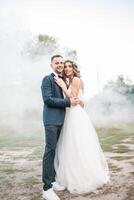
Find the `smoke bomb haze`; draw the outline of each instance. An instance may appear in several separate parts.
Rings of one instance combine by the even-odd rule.
[[[42,109],[43,105],[40,88],[42,79],[45,75],[51,71],[50,66],[50,58],[52,55],[53,50],[49,48],[41,54],[38,55],[38,49],[35,48],[37,40],[37,35],[34,36],[30,31],[26,30],[23,26],[22,19],[17,15],[17,11],[14,11],[14,6],[11,6],[11,9],[7,9],[9,15],[6,15],[5,11],[6,5],[3,4],[3,9],[1,13],[0,25],[0,56],[1,54],[0,68],[0,127],[3,132],[10,132],[18,134],[30,133],[42,130]],[[85,101],[85,108],[92,120],[94,124],[97,128],[106,127],[121,127],[125,124],[134,123],[134,111],[133,107],[125,97],[107,90],[102,92],[90,99]],[[83,68],[83,63],[79,63]],[[106,103],[110,101],[110,106]],[[40,54],[42,51],[41,46],[40,48]],[[90,89],[92,86],[90,84]]]

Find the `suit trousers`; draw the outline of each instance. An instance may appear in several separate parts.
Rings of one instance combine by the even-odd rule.
[[[62,125],[45,125],[45,151],[43,157],[43,165],[42,169],[43,169],[42,175],[42,179],[44,184],[43,188],[45,191],[51,188],[52,186],[52,182],[56,181],[55,180],[55,173],[54,164],[55,152],[58,139],[61,131]]]

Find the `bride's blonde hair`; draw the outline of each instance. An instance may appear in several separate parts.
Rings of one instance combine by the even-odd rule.
[[[65,64],[69,62],[72,66],[74,74],[74,77],[78,77],[79,78],[81,77],[80,73],[80,69],[79,71],[77,64],[76,66],[76,62],[75,64],[74,62],[70,60],[66,60],[64,63],[64,68],[65,66]],[[83,92],[84,90],[84,84],[82,80],[80,79],[81,81],[82,87]],[[63,76],[66,77],[65,74],[65,72]]]
[[[65,64],[69,62],[72,66],[75,78],[76,77],[80,77],[78,78],[82,77],[80,75],[80,70],[79,70],[77,65],[72,61],[70,60],[66,60],[64,63],[64,67],[65,65]]]

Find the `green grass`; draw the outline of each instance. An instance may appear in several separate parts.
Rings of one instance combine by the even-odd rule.
[[[16,166],[15,168],[10,162],[7,166],[7,164],[5,165],[6,164],[1,164],[0,167],[0,174],[11,175],[18,173],[26,173],[31,172],[29,171],[31,170],[22,168],[20,169],[19,167],[19,170]]]
[[[39,184],[40,182],[38,178],[37,180],[37,178],[32,176],[32,177],[25,178],[24,180],[23,180],[25,184],[30,186],[33,187],[33,185]]]
[[[129,128],[124,130],[118,129],[102,129],[97,131],[98,133],[98,134],[102,148],[105,151],[119,153],[124,153],[130,151],[131,151],[126,145],[125,147],[125,143],[127,143],[122,140],[127,139],[133,136],[133,134],[131,130],[130,132],[131,128]],[[130,143],[128,140],[127,144],[132,144],[132,140],[130,140]],[[118,145],[117,146],[115,150],[114,145]]]
[[[130,151],[131,151],[127,146],[123,145],[118,145],[116,148],[116,149],[111,150],[116,153],[126,153]]]
[[[9,200],[11,191],[15,191],[12,199],[17,199],[18,195],[31,200],[41,200],[41,190],[42,186],[41,177],[41,169],[40,162],[42,159],[44,148],[44,135],[43,131],[41,132],[37,132],[18,135],[11,132],[2,132],[2,129],[0,132],[0,162],[2,163],[0,166],[0,186],[2,189],[2,200],[6,196]],[[133,130],[130,126],[124,130],[118,129],[102,129],[97,131],[102,147],[104,151],[122,153],[131,151],[126,144],[133,144]],[[133,160],[132,162],[133,155],[126,156],[122,155],[117,155],[112,158],[118,161],[122,160],[127,159],[129,163],[134,164]],[[123,169],[112,163],[109,163],[109,167],[113,173],[118,173]],[[31,166],[32,161],[37,161],[36,164],[38,165]],[[69,199],[76,197],[74,196],[70,196],[67,192],[67,196],[69,196]],[[18,166],[19,158],[22,164]],[[124,142],[124,139],[129,139],[128,141]],[[133,172],[129,174],[132,176]],[[23,165],[23,159],[24,161],[24,167]],[[40,168],[40,172],[38,171]]]
[[[2,134],[2,130],[0,130],[0,150],[13,150],[15,151],[20,150],[24,149],[22,150],[33,148],[35,149],[34,152],[27,156],[28,159],[29,157],[29,160],[37,160],[42,158],[42,154],[44,150],[44,133],[39,131],[40,132],[36,132],[28,133],[28,132],[23,135],[24,134],[18,134],[18,135],[11,132],[12,133],[4,132]],[[130,127],[126,127],[125,130],[119,129],[101,129],[97,131],[100,141],[102,148],[105,151],[111,152],[122,153],[130,151],[129,148],[124,144],[133,144],[134,140],[133,134],[134,128],[133,126],[128,126]],[[125,139],[131,138],[131,140],[126,142],[122,141]],[[116,149],[114,147],[115,143],[116,145],[120,144],[119,145]]]
[[[130,159],[134,158],[134,156],[115,156],[111,158],[118,161],[127,160],[132,160]]]
[[[30,133],[26,135],[22,136],[24,135],[11,135],[7,133],[5,134],[1,134],[0,132],[0,149],[3,148],[13,149],[19,147],[17,148],[32,147],[39,146],[43,145],[44,141],[43,135],[40,134],[36,135],[38,134],[31,135]]]
[[[114,171],[112,172],[117,172],[121,171],[122,168],[120,168],[115,165],[111,163],[109,163],[109,166],[110,170]]]
[[[43,153],[43,148],[41,147],[37,147],[33,152],[33,153],[27,156],[27,158],[29,161],[40,160],[42,159]]]
[[[40,200],[41,198],[39,194],[38,196],[31,197],[33,198],[30,200]]]

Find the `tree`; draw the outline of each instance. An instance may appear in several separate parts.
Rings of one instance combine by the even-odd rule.
[[[127,99],[131,101],[132,104],[134,101],[134,85],[131,80],[127,78],[126,80],[123,76],[124,75],[120,75],[120,77],[119,75],[115,81],[110,81],[104,86],[104,90],[109,89],[110,89],[117,93],[127,97]]]
[[[73,49],[65,48],[61,49],[59,43],[58,44],[58,39],[52,36],[50,36],[46,34],[40,34],[35,36],[34,36],[28,41],[23,49],[22,54],[29,57],[36,58],[38,56],[46,56],[54,54],[58,52],[62,52],[62,53],[66,59],[69,59],[73,61],[77,61],[77,51]]]
[[[40,54],[43,54],[44,51],[47,51],[49,55],[51,53],[52,53],[59,48],[59,45],[57,39],[52,36],[50,36],[46,34],[42,35],[44,34],[39,34],[38,37],[38,44],[40,48]]]
[[[31,39],[27,41],[24,47],[22,54],[29,57],[36,58],[38,56],[44,56],[44,55],[46,56],[51,54],[55,54],[53,53],[58,50],[59,46],[58,41],[58,39],[52,36],[50,36],[46,34],[40,34],[35,36],[34,36],[30,38]]]

